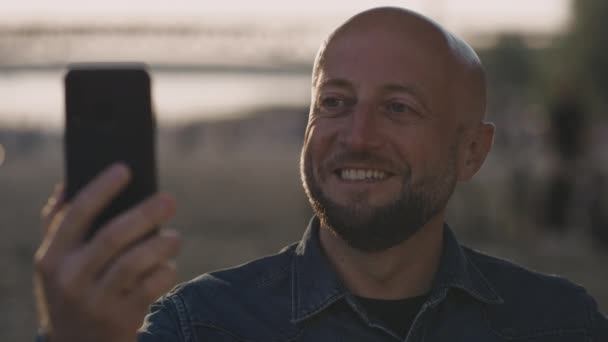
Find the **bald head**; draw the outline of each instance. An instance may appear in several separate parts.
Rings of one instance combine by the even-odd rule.
[[[449,103],[443,110],[457,111],[458,121],[467,125],[481,122],[485,116],[486,94],[485,75],[480,60],[475,52],[468,44],[458,37],[444,29],[434,21],[417,13],[405,9],[392,7],[381,7],[372,9],[358,14],[351,18],[333,32],[322,45],[315,60],[313,71],[313,88],[317,83],[328,54],[336,43],[348,37],[358,36],[365,36],[372,40],[384,39],[392,40],[392,44],[400,44],[407,45],[412,55],[422,55],[421,60],[433,60],[436,68],[443,70],[443,77],[439,80],[446,89],[446,94],[449,98]],[[404,59],[403,63],[410,62]]]
[[[483,71],[478,57],[468,45],[429,19],[410,11],[396,8],[377,8],[362,13],[352,18],[333,32],[321,48],[315,63],[310,113],[302,150],[301,169],[303,182],[312,205],[323,226],[330,229],[350,246],[363,251],[378,251],[396,246],[419,232],[442,228],[445,216],[445,207],[457,182],[469,180],[481,166],[491,147],[494,129],[492,124],[483,122],[485,107],[485,87]]]

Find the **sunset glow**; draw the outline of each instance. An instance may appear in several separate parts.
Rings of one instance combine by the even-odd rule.
[[[433,17],[452,29],[461,30],[524,29],[546,31],[558,29],[567,23],[570,0],[513,0],[509,1],[499,0],[369,0],[331,1],[318,0],[294,1],[260,0],[256,1],[238,0],[214,1],[186,0],[171,1],[157,0],[132,0],[127,2],[119,0],[91,1],[60,0],[50,1],[24,0],[19,1],[1,0],[0,20],[5,23],[11,23],[35,20],[51,20],[87,21],[95,18],[102,20],[110,20],[120,18],[136,18],[155,21],[169,21],[184,18],[219,17],[227,20],[253,16],[284,17],[327,17],[340,21],[356,12],[372,7],[388,5],[406,7]]]

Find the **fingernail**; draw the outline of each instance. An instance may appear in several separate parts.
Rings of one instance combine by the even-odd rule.
[[[56,184],[53,190],[53,194],[58,194],[62,192],[64,187],[63,183],[61,182]]]
[[[166,237],[179,239],[181,235],[180,235],[178,231],[174,229],[164,229],[160,231],[160,234]]]
[[[111,177],[114,179],[118,180],[122,180],[128,177],[129,175],[129,170],[127,166],[121,163],[117,164],[114,164],[111,168],[109,172]]]
[[[162,213],[164,217],[172,214],[174,210],[174,201],[172,198],[165,195],[160,195],[159,198],[157,206]]]

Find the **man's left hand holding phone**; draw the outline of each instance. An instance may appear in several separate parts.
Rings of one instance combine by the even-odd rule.
[[[139,178],[155,178],[154,166],[147,165],[153,158],[153,142],[138,141],[141,122],[152,132],[143,140],[153,140],[154,126],[141,117],[152,116],[149,103],[149,79],[144,66],[116,64],[75,65],[66,75],[66,186],[58,186],[42,211],[43,238],[34,258],[34,288],[41,329],[41,336],[52,342],[74,341],[89,342],[105,341],[133,342],[150,305],[163,294],[172,288],[176,281],[176,271],[173,261],[180,249],[180,238],[177,231],[161,228],[175,213],[175,201],[170,195],[155,191],[155,179],[142,187]],[[105,134],[110,140],[102,144],[96,144]],[[91,119],[95,124],[81,123]],[[152,157],[141,160],[141,154]]]

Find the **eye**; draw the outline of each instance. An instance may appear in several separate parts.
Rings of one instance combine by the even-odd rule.
[[[392,100],[394,101],[390,101],[385,104],[385,109],[390,113],[404,113],[409,111],[413,111],[411,107],[408,105],[402,102]]]
[[[328,96],[321,99],[321,107],[328,109],[334,109],[342,107],[345,105],[345,100],[335,96]]]
[[[317,103],[318,114],[332,117],[341,115],[347,113],[349,109],[355,103],[351,99],[340,94],[332,93],[327,93],[320,96]]]
[[[422,114],[418,111],[411,105],[403,99],[390,99],[385,102],[381,105],[381,110],[385,113],[386,117],[395,122],[400,123],[410,123],[415,122],[422,119]]]

